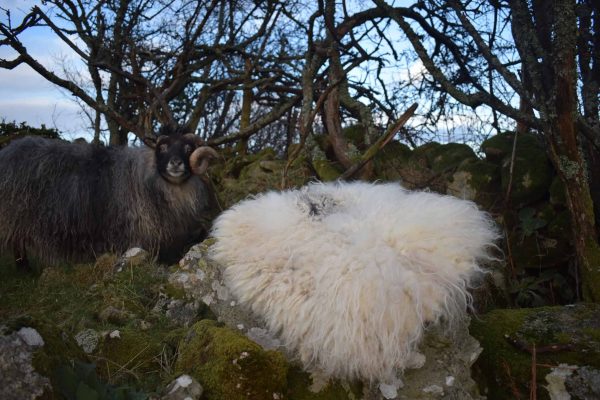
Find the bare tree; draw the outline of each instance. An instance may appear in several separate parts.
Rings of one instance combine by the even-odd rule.
[[[0,46],[10,46],[18,55],[10,60],[0,60],[0,67],[10,69],[26,63],[46,79],[66,90],[95,111],[94,130],[97,138],[103,118],[109,128],[111,144],[125,144],[130,131],[140,138],[154,131],[157,124],[168,125],[179,124],[194,132],[206,116],[205,111],[213,98],[231,99],[223,103],[225,109],[215,110],[225,124],[231,115],[229,108],[236,103],[232,100],[235,96],[223,93],[267,91],[276,86],[281,91],[277,101],[290,105],[290,96],[297,95],[280,89],[285,87],[276,74],[275,79],[261,78],[264,73],[250,66],[286,65],[291,61],[278,59],[276,44],[282,28],[275,29],[283,7],[278,1],[254,2],[245,0],[231,1],[208,0],[195,2],[149,1],[135,0],[83,1],[46,1],[43,9],[36,6],[15,26],[9,21],[0,25]],[[33,58],[20,39],[21,32],[44,25],[70,47],[87,69],[93,91],[57,73]],[[271,110],[277,115],[263,118],[241,127],[243,135],[233,135],[236,139],[253,134],[259,129],[279,118],[288,108]],[[244,62],[249,62],[249,67],[244,70]],[[297,96],[291,104],[299,102]]]
[[[484,1],[422,1],[409,8],[394,7],[383,0],[372,0],[393,19],[409,41],[433,79],[432,84],[459,102],[474,108],[485,105],[499,115],[503,115],[543,134],[552,162],[566,188],[578,263],[583,285],[584,298],[588,300],[600,301],[600,254],[589,176],[597,176],[597,172],[586,170],[586,157],[597,160],[600,148],[600,126],[598,118],[599,38],[598,24],[600,9],[593,1],[557,0],[552,2],[517,0],[488,2]],[[512,44],[516,52],[505,51],[494,44],[502,40]],[[494,28],[499,20],[503,22],[504,28],[500,34]],[[490,30],[490,18],[496,21]],[[514,95],[523,100],[514,102]]]

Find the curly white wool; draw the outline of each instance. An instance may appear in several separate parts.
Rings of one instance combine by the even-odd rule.
[[[466,289],[470,279],[481,270],[477,263],[489,258],[488,251],[496,238],[493,222],[474,203],[432,193],[407,191],[397,184],[355,183],[311,184],[299,190],[267,193],[241,202],[222,214],[214,224],[213,235],[217,240],[212,249],[214,258],[225,265],[225,280],[235,295],[266,321],[270,330],[279,334],[288,348],[297,353],[305,368],[319,370],[330,376],[371,380],[386,380],[406,366],[422,337],[426,324],[462,316],[470,300]]]

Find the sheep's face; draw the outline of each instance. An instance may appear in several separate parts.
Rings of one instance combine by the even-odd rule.
[[[173,184],[181,184],[187,180],[192,175],[192,171],[189,160],[192,153],[198,146],[198,137],[192,134],[184,134],[186,135],[160,136],[157,141],[155,149],[157,170],[164,179]]]

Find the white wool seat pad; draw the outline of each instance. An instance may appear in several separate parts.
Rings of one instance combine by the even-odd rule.
[[[212,234],[217,240],[212,249],[213,258],[225,265],[225,280],[235,296],[265,321],[272,332],[277,333],[288,347],[296,352],[306,369],[317,369],[331,376],[383,381],[405,367],[422,336],[426,324],[463,315],[468,301],[466,288],[471,277],[479,271],[478,262],[488,258],[488,251],[496,237],[493,225],[486,214],[478,210],[474,203],[432,193],[407,191],[397,184],[358,183],[312,184],[299,190],[267,193],[241,202],[222,214],[215,222]]]

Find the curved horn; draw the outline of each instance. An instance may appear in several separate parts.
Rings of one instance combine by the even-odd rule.
[[[218,153],[213,149],[207,146],[202,146],[194,150],[190,156],[189,160],[190,164],[190,168],[195,175],[201,175],[205,173],[208,168],[210,160],[215,159],[219,157]]]

